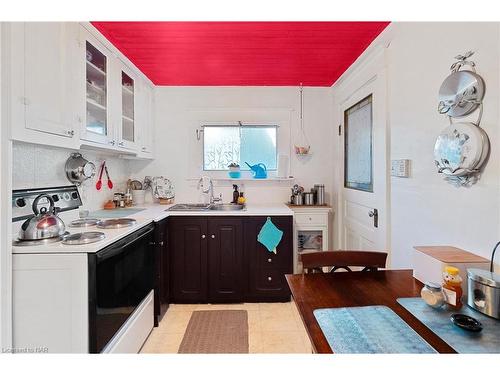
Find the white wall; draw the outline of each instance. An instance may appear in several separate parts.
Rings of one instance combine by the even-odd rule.
[[[408,268],[412,266],[411,253],[414,245],[454,245],[489,258],[493,246],[500,238],[500,174],[499,143],[500,139],[499,94],[499,64],[500,28],[498,23],[394,23],[378,39],[390,44],[387,50],[388,84],[388,114],[391,138],[390,159],[412,159],[412,175],[409,179],[391,177],[391,232],[392,264],[393,268]],[[472,58],[477,64],[477,70],[487,83],[483,118],[481,125],[488,134],[491,144],[491,156],[480,181],[470,188],[457,188],[444,181],[442,176],[437,174],[433,159],[433,148],[436,137],[448,124],[448,120],[437,113],[437,94],[442,81],[448,74],[455,55],[471,50],[476,52]],[[477,118],[477,112],[470,117],[471,122]],[[347,75],[354,73],[354,68]]]
[[[285,151],[289,153],[298,136],[299,120],[299,90],[295,87],[157,87],[155,91],[155,103],[156,107],[155,120],[155,160],[151,162],[130,161],[131,172],[134,177],[142,178],[146,175],[164,175],[174,182],[176,194],[176,202],[192,202],[201,199],[200,194],[196,187],[196,181],[188,178],[199,178],[203,173],[201,169],[202,143],[196,139],[195,129],[204,121],[277,121],[280,125],[280,139],[286,139]],[[309,189],[316,183],[324,183],[328,192],[332,187],[331,171],[333,167],[332,141],[334,128],[331,117],[331,93],[329,88],[315,88],[305,87],[304,92],[304,119],[312,151],[311,156],[300,159],[292,153],[291,158],[291,174],[296,177],[296,182]],[[284,202],[289,200],[291,183],[287,182],[247,182],[244,187],[245,193],[249,202]],[[223,193],[223,198],[226,203],[232,199],[230,182],[220,182],[215,187],[215,194]]]
[[[65,164],[67,159],[73,151],[67,149],[37,145],[19,142],[13,142],[13,167],[12,176],[13,189],[36,188],[69,185],[65,172]],[[128,175],[128,161],[111,155],[92,151],[80,150],[81,155],[96,165],[96,175],[92,179],[85,181],[79,189],[82,199],[84,208],[92,210],[100,209],[107,200],[112,199],[114,191],[125,191]],[[114,187],[111,191],[107,186],[107,180],[104,172],[103,176],[103,185],[100,191],[96,190],[95,185],[98,178],[99,167],[102,160],[105,160]]]

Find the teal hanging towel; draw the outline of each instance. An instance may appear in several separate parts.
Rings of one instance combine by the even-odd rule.
[[[269,252],[277,253],[276,249],[279,244],[281,240],[283,235],[283,231],[282,231],[275,226],[270,217],[268,217],[265,224],[264,224],[259,233],[257,239],[262,244],[267,248]]]

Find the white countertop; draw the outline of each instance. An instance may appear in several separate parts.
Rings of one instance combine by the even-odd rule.
[[[237,211],[165,211],[173,205],[147,204],[143,206],[134,206],[133,208],[142,208],[144,210],[132,215],[126,216],[137,220],[137,224],[129,227],[118,229],[103,229],[94,227],[84,228],[72,228],[67,225],[67,230],[71,233],[75,233],[89,231],[99,231],[105,233],[106,239],[91,244],[81,245],[65,245],[59,242],[42,245],[28,246],[13,246],[12,250],[13,254],[57,253],[93,253],[102,249],[133,232],[153,222],[157,222],[169,216],[293,216],[294,212],[284,204],[251,204],[247,205],[245,210]]]

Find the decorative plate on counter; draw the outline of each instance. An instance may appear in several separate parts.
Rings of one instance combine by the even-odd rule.
[[[463,123],[455,123],[448,126],[443,131],[438,137],[435,144],[434,151],[435,162],[439,172],[447,175],[460,177],[478,171],[488,155],[489,149],[489,141],[485,132],[478,126],[472,123]]]
[[[172,183],[169,179],[163,177],[162,175],[158,177],[153,177],[152,182],[153,195],[157,199],[173,199],[175,196],[174,187]]]

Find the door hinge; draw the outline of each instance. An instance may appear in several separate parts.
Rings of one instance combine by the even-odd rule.
[[[341,136],[342,134],[342,127],[340,124],[338,127],[338,135]]]

